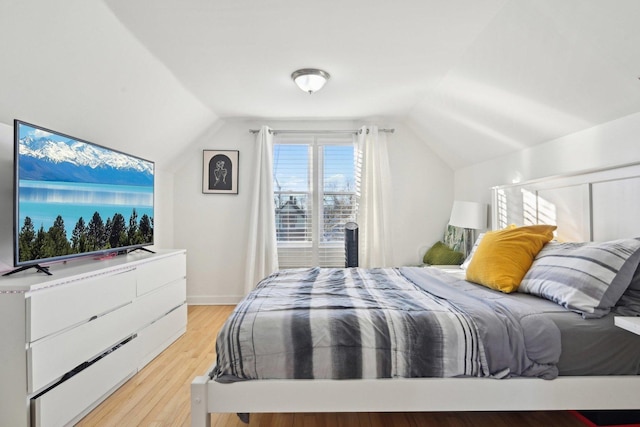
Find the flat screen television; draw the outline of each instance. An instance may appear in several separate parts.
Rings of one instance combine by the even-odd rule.
[[[18,120],[14,120],[14,265],[18,268],[10,273],[34,267],[48,274],[48,268],[42,264],[88,255],[122,253],[154,244],[154,162]]]

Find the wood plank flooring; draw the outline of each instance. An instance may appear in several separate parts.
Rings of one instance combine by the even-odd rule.
[[[190,306],[188,310],[188,324],[187,333],[133,377],[111,396],[79,422],[78,426],[190,426],[190,383],[195,376],[204,374],[215,361],[215,339],[217,332],[232,310],[234,306]],[[274,427],[331,427],[335,426],[376,427],[394,426],[457,427],[483,426],[490,427],[585,427],[582,423],[568,413],[560,411],[537,411],[530,412],[410,413],[341,413],[255,414],[251,416],[249,427],[263,426]],[[229,426],[246,427],[235,414],[212,414],[212,426],[218,427]]]

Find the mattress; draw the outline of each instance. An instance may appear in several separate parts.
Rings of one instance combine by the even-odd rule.
[[[614,325],[614,313],[599,319],[582,319],[580,315],[553,313],[548,313],[549,318],[557,324],[561,332],[562,342],[562,351],[558,366],[560,375],[636,375],[640,373],[640,336],[625,330]]]

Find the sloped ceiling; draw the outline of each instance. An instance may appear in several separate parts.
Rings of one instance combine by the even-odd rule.
[[[454,169],[518,150],[640,111],[640,25],[640,0],[561,0],[347,0],[303,1],[295,0],[228,1],[210,0],[71,0],[63,2],[21,0],[0,5],[0,35],[6,44],[0,75],[0,121],[10,123],[14,116],[167,163],[217,120],[226,118],[313,119],[391,119],[404,121]],[[333,77],[322,91],[309,96],[295,87],[289,77],[292,71],[305,67],[325,68]]]

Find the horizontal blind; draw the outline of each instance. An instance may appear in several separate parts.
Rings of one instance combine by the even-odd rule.
[[[311,150],[308,144],[276,144],[273,149],[273,179],[276,232],[279,264],[281,268],[305,267],[311,265],[313,257],[312,246],[312,235],[313,201],[311,197]]]
[[[334,139],[327,141],[315,138],[304,138],[305,143],[288,142],[274,142],[274,199],[278,253],[280,268],[288,268],[318,266],[327,267],[345,267],[344,239],[344,223],[354,220],[357,201],[355,190],[355,166],[354,147],[350,140],[336,144]]]

